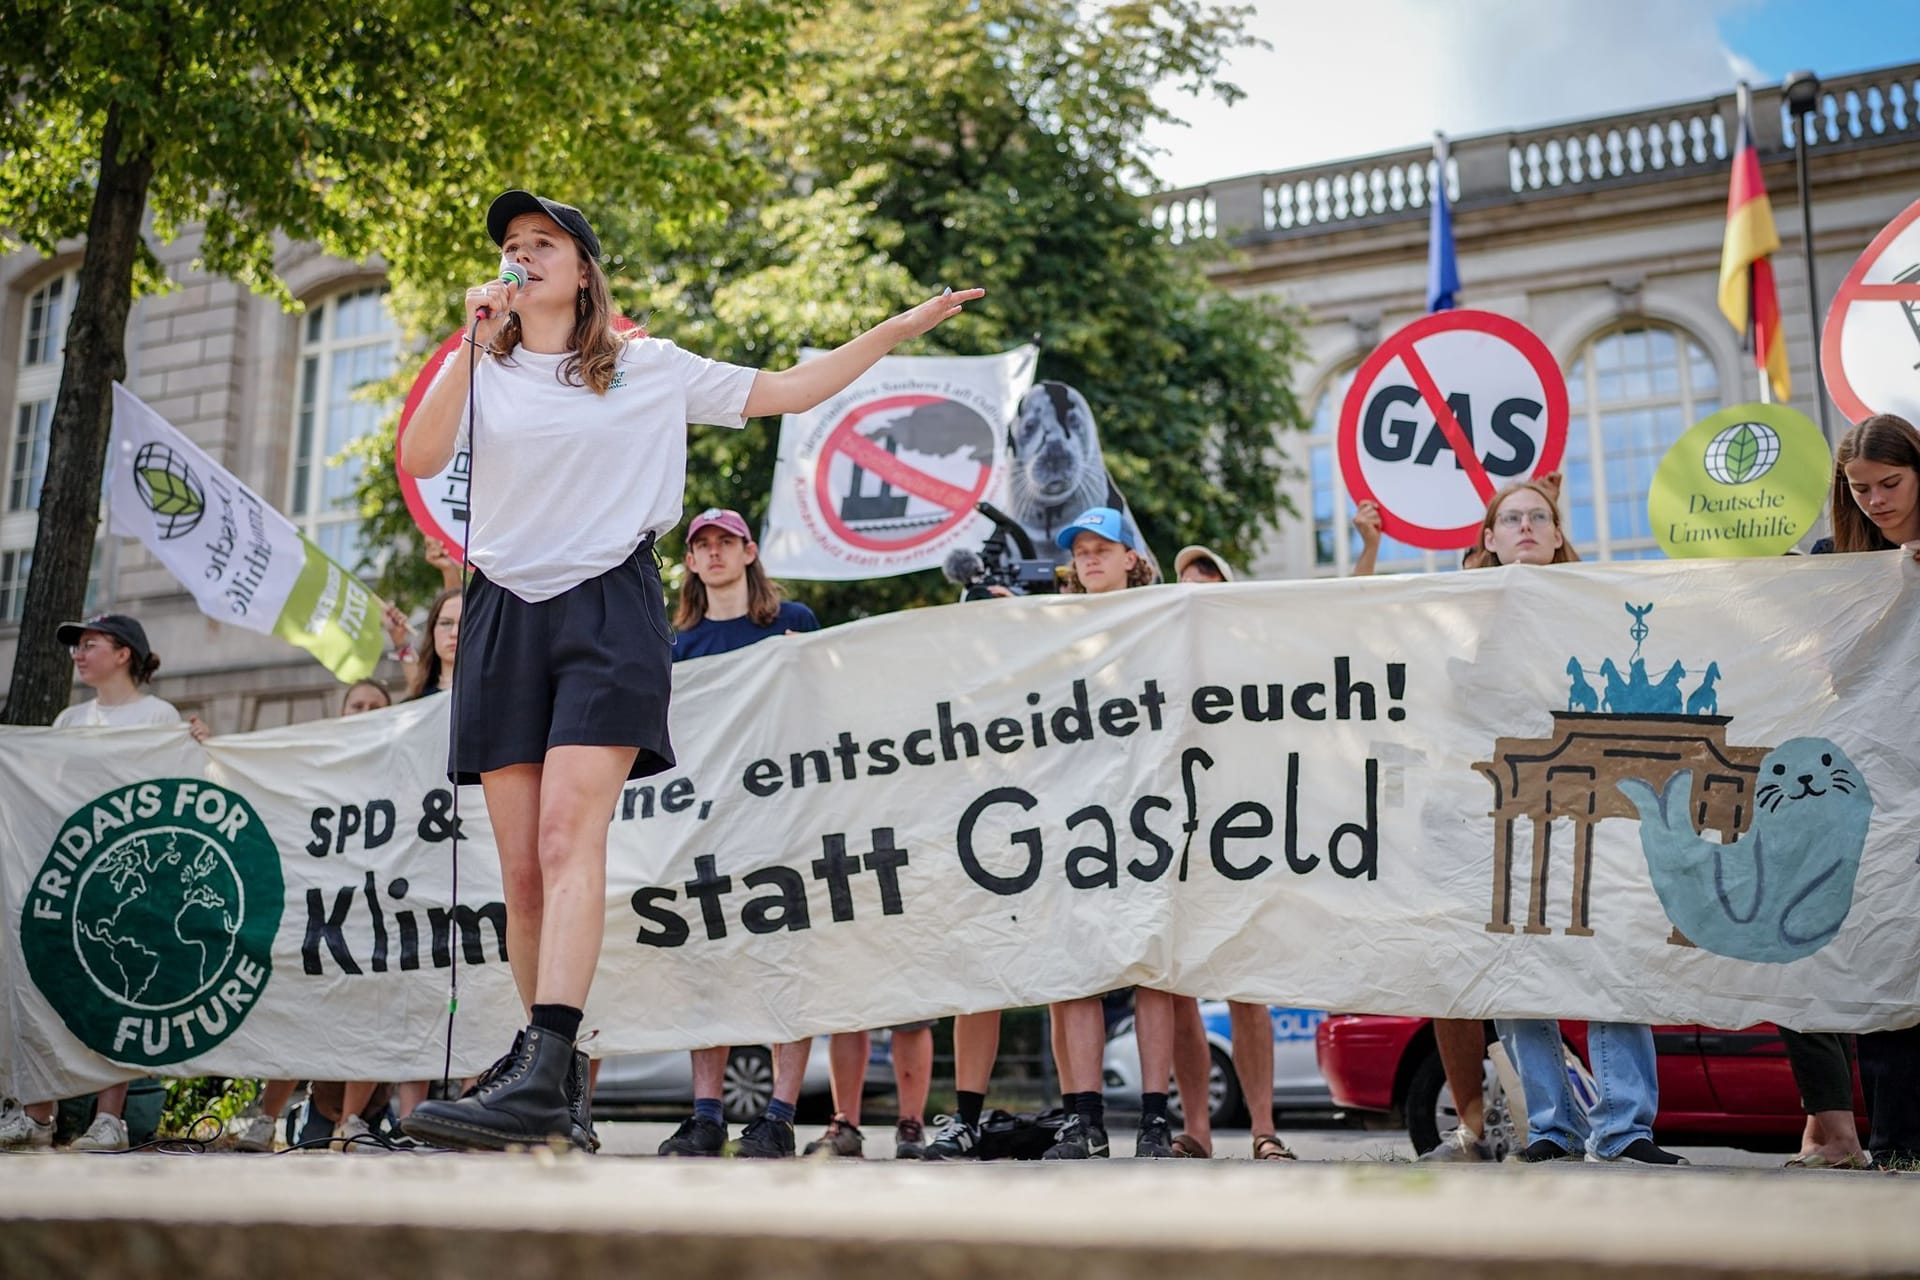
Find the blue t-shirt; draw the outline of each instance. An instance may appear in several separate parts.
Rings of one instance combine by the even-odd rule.
[[[809,607],[796,602],[787,601],[780,604],[778,616],[770,626],[759,626],[748,616],[720,621],[708,619],[675,635],[672,657],[674,662],[735,651],[788,632],[809,632],[819,630],[821,626]]]

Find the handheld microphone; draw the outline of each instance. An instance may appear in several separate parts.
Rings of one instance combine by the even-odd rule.
[[[527,281],[525,269],[511,258],[503,256],[500,266],[499,280],[516,288],[523,287]],[[491,308],[483,306],[476,311],[476,317],[483,320],[492,318]]]

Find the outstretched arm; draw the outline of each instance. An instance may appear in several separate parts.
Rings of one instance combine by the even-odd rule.
[[[947,291],[910,310],[894,316],[830,352],[780,372],[760,371],[756,376],[744,410],[746,418],[806,412],[841,391],[899,344],[925,333],[962,310],[964,304],[984,296],[983,288]]]

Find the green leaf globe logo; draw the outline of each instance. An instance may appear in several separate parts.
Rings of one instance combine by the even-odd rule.
[[[1710,478],[1723,485],[1734,486],[1757,480],[1771,470],[1780,457],[1780,441],[1776,431],[1761,422],[1747,421],[1738,423],[1715,434],[1704,451],[1703,466]]]
[[[154,442],[143,445],[137,452],[133,462],[135,489],[142,502],[157,518],[156,523],[163,541],[187,535],[197,526],[205,510],[204,490],[188,465],[171,447],[163,443]]]

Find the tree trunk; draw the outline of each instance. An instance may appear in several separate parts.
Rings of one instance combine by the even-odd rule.
[[[110,433],[113,383],[126,375],[125,333],[132,299],[132,278],[153,164],[153,144],[142,136],[128,144],[119,105],[110,107],[101,138],[99,178],[65,346],[61,382],[51,422],[45,480],[39,503],[37,532],[10,689],[0,723],[47,725],[68,704],[73,665],[54,640],[59,623],[81,618],[98,519],[103,470]]]

